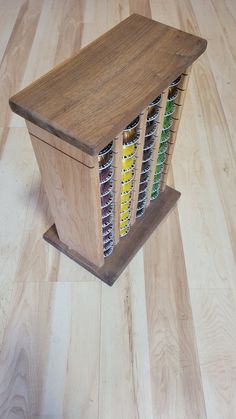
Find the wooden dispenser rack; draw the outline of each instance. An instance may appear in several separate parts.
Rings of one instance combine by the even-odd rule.
[[[79,52],[15,95],[10,100],[11,109],[25,119],[55,223],[43,236],[45,240],[111,286],[135,254],[177,202],[180,193],[166,185],[192,63],[206,50],[206,40],[136,14],[133,14]]]

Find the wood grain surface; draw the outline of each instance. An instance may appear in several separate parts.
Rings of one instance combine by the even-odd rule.
[[[236,230],[235,117],[236,9],[234,0],[128,0],[66,0],[0,0],[0,104],[0,243],[1,247],[0,266],[0,419],[236,419],[236,368]],[[168,181],[182,192],[178,206],[139,251],[113,287],[108,287],[43,240],[42,235],[53,222],[24,120],[9,111],[8,98],[17,92],[127,17],[131,13],[140,13],[159,21],[208,39],[208,50],[193,65]]]
[[[73,249],[78,252],[85,258],[95,265],[100,266],[104,263],[103,250],[102,227],[102,222],[99,173],[97,156],[94,156],[94,168],[89,168],[81,163],[30,134],[31,140],[40,171],[52,214],[56,224],[58,233],[61,241],[67,245],[69,249]]]
[[[10,99],[10,105],[13,111],[75,146],[91,154],[96,154],[104,147],[158,95],[184,70],[203,53],[206,47],[205,40],[164,25],[137,14],[133,14],[92,43],[83,49],[76,55],[63,63]]]

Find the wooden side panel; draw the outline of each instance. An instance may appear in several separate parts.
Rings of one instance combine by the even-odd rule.
[[[61,140],[60,138],[53,134],[26,120],[26,124],[29,132],[31,134],[55,148],[61,151],[65,154],[70,156],[78,161],[83,164],[89,167],[94,167],[94,157],[86,153],[74,146],[68,143]]]
[[[44,185],[60,239],[64,243],[70,248],[78,252],[85,258],[93,264],[97,266],[102,266],[104,262],[103,252],[102,231],[100,192],[98,166],[97,157],[94,158],[94,168],[88,168],[77,161],[58,150],[30,135],[32,143],[43,181]]]
[[[152,158],[152,163],[150,171],[150,175],[149,179],[148,190],[146,204],[147,207],[150,203],[151,195],[155,172],[156,167],[157,157],[159,149],[161,135],[164,117],[168,92],[168,88],[167,90],[163,92],[161,101],[160,106],[160,110],[158,118],[158,126],[156,134],[156,139],[153,151]]]
[[[169,143],[167,152],[167,156],[164,169],[163,174],[161,181],[161,192],[163,192],[165,188],[168,176],[169,169],[171,164],[172,157],[177,136],[177,133],[179,125],[182,112],[188,84],[190,75],[191,73],[191,67],[186,70],[186,72],[183,76],[179,86],[180,92],[176,100],[176,110],[173,116],[174,122],[171,128],[172,134],[171,139]]]
[[[114,207],[115,205],[114,214],[114,241],[116,245],[119,241],[120,235],[120,217],[121,195],[121,181],[122,159],[122,154],[123,134],[121,133],[120,132],[119,136],[114,139],[114,174]]]

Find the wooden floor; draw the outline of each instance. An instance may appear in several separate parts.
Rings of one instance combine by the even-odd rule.
[[[235,264],[236,242],[236,175],[235,171],[236,93],[236,5],[234,0],[69,0],[0,0],[0,131],[1,135],[0,150],[0,232],[1,238],[0,281],[0,419],[43,418],[68,419],[236,419],[236,279]],[[23,120],[10,112],[7,98],[133,12],[137,12],[204,37],[208,39],[208,50],[194,66],[173,162],[173,178],[168,182],[182,192],[178,207],[152,236],[112,288],[105,285],[42,240],[41,235],[51,225],[52,220],[34,156]]]

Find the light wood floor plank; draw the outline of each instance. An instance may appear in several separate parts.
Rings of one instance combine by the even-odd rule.
[[[116,419],[122,418],[127,419],[132,418],[148,418],[153,419],[150,373],[149,348],[148,339],[143,260],[142,251],[140,251],[123,274],[120,281],[110,290],[103,285],[102,294],[101,351],[100,378],[100,403],[99,418],[106,419],[112,417]]]
[[[204,397],[198,360],[198,356],[195,339],[195,335],[188,289],[182,246],[179,240],[180,233],[178,225],[178,214],[176,209],[163,224],[151,237],[145,246],[145,267],[146,287],[150,353],[154,410],[154,418],[171,419],[206,418]]]
[[[2,59],[0,70],[0,83],[1,99],[0,103],[1,107],[0,123],[0,127],[8,127],[11,114],[8,102],[9,97],[19,89],[22,78],[24,74],[29,52],[34,38],[41,10],[42,2],[30,1],[22,2],[10,37]],[[1,144],[2,151],[5,145]]]
[[[235,355],[236,341],[236,294],[235,290],[193,290],[191,298],[194,310],[195,321],[201,367],[206,404],[207,413],[209,419],[233,419],[236,415],[236,403],[235,399],[236,385],[236,359]]]
[[[1,93],[0,142],[0,243],[1,247],[0,268],[0,417],[10,419],[27,418],[69,419],[235,419],[236,363],[236,323],[235,259],[236,249],[235,196],[235,87],[234,76],[236,51],[234,40],[235,36],[236,6],[233,0],[211,0],[195,2],[191,0],[128,0],[84,0],[0,0],[0,89]],[[178,207],[138,253],[113,288],[109,288],[42,240],[42,233],[53,223],[23,119],[10,113],[8,105],[9,96],[75,52],[133,12],[140,13],[168,24],[206,37],[209,43],[207,52],[194,65],[174,157],[169,182],[182,192]]]

